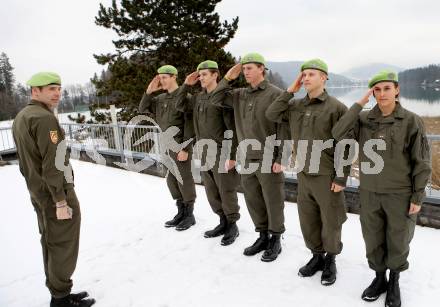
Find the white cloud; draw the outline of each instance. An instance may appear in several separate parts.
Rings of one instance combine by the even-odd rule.
[[[226,48],[234,55],[238,56],[251,51],[261,52],[268,60],[278,61],[291,60],[303,60],[315,57],[320,57],[328,61],[331,71],[340,72],[354,66],[375,62],[382,62],[407,67],[412,67],[434,63],[440,63],[439,55],[440,45],[440,25],[437,14],[440,8],[440,4],[433,0],[405,0],[401,1],[357,0],[326,1],[282,0],[224,0],[217,6],[222,19],[232,20],[236,15],[240,17],[239,28],[235,37]],[[18,82],[24,83],[31,74],[40,70],[54,70],[61,74],[66,83],[84,83],[96,72],[100,71],[103,67],[97,64],[92,55],[114,51],[112,41],[115,37],[112,31],[96,26],[93,22],[98,10],[99,1],[84,0],[70,1],[43,0],[37,1],[13,0],[3,0],[0,15],[0,50],[7,53],[14,67]],[[100,1],[109,6],[111,0]]]

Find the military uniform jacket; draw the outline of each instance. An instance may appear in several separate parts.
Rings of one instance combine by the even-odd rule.
[[[55,165],[55,158],[58,145],[64,138],[64,132],[60,126],[58,120],[49,108],[41,102],[33,100],[22,110],[17,115],[13,123],[13,136],[17,149],[20,170],[26,181],[27,186],[31,196],[37,199],[41,199],[50,195],[55,203],[66,199],[65,189],[73,188],[73,183],[67,183],[63,171],[58,170]],[[69,163],[69,154],[65,155],[65,166]]]
[[[194,131],[192,119],[190,114],[181,112],[176,109],[176,99],[177,89],[171,93],[163,93],[156,96],[144,93],[138,109],[140,113],[150,113],[155,119],[162,131],[166,131],[169,127],[174,126],[179,127],[179,133],[174,137],[176,142],[180,144],[194,137]],[[184,150],[189,150],[193,143],[188,144]]]
[[[224,132],[231,129],[233,133],[231,153],[231,159],[235,161],[236,148],[238,144],[236,135],[233,110],[220,107],[211,103],[212,92],[209,93],[204,89],[200,92],[194,95],[188,94],[189,86],[185,84],[178,89],[176,104],[176,109],[182,112],[188,112],[193,114],[194,129],[197,139],[209,139],[215,141],[218,147],[218,151],[220,150],[224,139]]]
[[[278,123],[285,122],[289,123],[290,133],[294,143],[294,151],[297,152],[299,140],[307,140],[309,143],[304,168],[305,173],[315,175],[330,175],[334,176],[333,182],[345,187],[347,177],[350,171],[350,167],[344,167],[344,177],[336,177],[336,173],[334,159],[336,142],[333,143],[333,147],[324,149],[320,156],[320,163],[318,172],[309,172],[312,147],[313,140],[321,140],[324,142],[333,138],[331,131],[333,127],[346,111],[347,107],[335,98],[331,96],[324,90],[323,94],[311,100],[308,95],[300,99],[293,99],[294,95],[286,91],[280,95],[266,111],[267,118]]]
[[[368,111],[362,111],[362,106],[355,103],[333,129],[332,133],[336,139],[356,139],[359,143],[360,152],[359,162],[371,162],[365,154],[363,148],[365,142],[371,139],[383,139],[386,144],[386,150],[374,150],[384,160],[384,169],[378,174],[367,174],[360,172],[361,189],[379,193],[411,193],[411,202],[420,205],[425,194],[425,188],[430,176],[431,169],[430,164],[430,151],[423,122],[420,117],[404,108],[398,102],[391,116],[383,117],[378,105]]]
[[[235,124],[237,132],[238,140],[240,142],[246,139],[257,139],[261,144],[261,150],[248,150],[247,155],[247,159],[254,159],[263,160],[265,142],[267,136],[275,135],[277,140],[284,141],[287,137],[287,126],[272,122],[266,118],[265,112],[269,105],[281,94],[282,90],[265,80],[253,89],[251,86],[244,88],[233,89],[226,79],[222,79],[215,90],[213,91],[211,101],[214,105],[226,108],[232,108],[234,111]],[[283,145],[274,147],[274,159],[277,163],[281,163]]]

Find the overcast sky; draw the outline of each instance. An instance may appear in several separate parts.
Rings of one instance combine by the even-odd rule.
[[[440,62],[440,2],[432,0],[340,0],[336,1],[321,0],[223,0],[217,7],[222,19],[232,20],[236,15],[240,17],[238,32],[226,49],[236,56],[249,52],[258,51],[271,61],[303,60],[318,57],[324,59],[332,72],[340,73],[355,66],[376,62],[381,62],[408,68]],[[86,83],[95,72],[100,72],[103,67],[97,64],[92,55],[101,53],[112,52],[114,48],[111,41],[115,36],[112,31],[96,26],[94,21],[100,2],[109,5],[111,1],[78,0],[74,1],[58,0],[1,0],[0,21],[0,51],[8,53],[18,82],[24,83],[35,71],[52,70],[60,73],[65,84]]]

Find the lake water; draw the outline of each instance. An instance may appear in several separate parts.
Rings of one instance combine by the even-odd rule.
[[[403,107],[421,116],[440,116],[440,89],[428,89],[418,88],[408,89],[402,88],[400,97],[400,101]],[[334,96],[349,107],[364,96],[367,91],[367,88],[329,88],[328,91],[330,95]],[[369,102],[366,107],[371,108],[376,104],[374,97],[371,97]]]

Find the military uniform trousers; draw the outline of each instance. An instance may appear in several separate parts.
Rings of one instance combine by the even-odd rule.
[[[81,215],[79,203],[73,188],[65,191],[67,204],[73,209],[73,215],[72,219],[62,220],[58,220],[56,216],[56,207],[49,193],[46,197],[31,197],[31,201],[37,214],[39,230],[41,237],[41,242],[46,280],[46,284],[52,296],[56,298],[61,298],[71,293],[72,283],[71,277],[75,269],[77,262],[79,246]]]
[[[201,171],[201,175],[209,203],[214,213],[218,214],[220,216],[225,216],[229,222],[235,222],[240,218],[237,194],[237,190],[239,183],[239,176],[235,168],[231,169],[226,173],[219,173],[218,163],[217,163],[211,170],[205,171]]]
[[[407,269],[409,265],[407,259],[410,249],[409,245],[413,237],[417,218],[416,214],[408,215],[410,204],[411,192],[405,193],[389,193],[385,194],[373,192],[361,189],[360,194],[361,205],[360,218],[363,236],[366,248],[366,254],[370,268],[379,272],[384,272],[387,268],[398,272],[403,271]]]
[[[249,163],[258,163],[259,165],[258,170],[250,174],[241,174],[241,185],[243,190],[246,203],[249,213],[255,226],[255,230],[258,232],[268,231],[273,234],[280,234],[285,231],[284,220],[284,201],[285,197],[284,188],[284,173],[265,173],[261,172],[261,160],[248,160]]]
[[[298,191],[297,204],[301,229],[307,247],[314,253],[328,253],[336,255],[342,251],[341,233],[343,224],[347,218],[344,202],[344,191],[336,193],[330,190],[333,180],[333,176],[329,175],[312,175],[301,172],[298,175]]]
[[[176,164],[181,177],[183,182],[183,184],[180,183],[174,175],[170,172],[168,172],[167,179],[167,185],[171,194],[173,199],[186,202],[194,202],[196,198],[195,183],[192,174],[191,167],[192,153],[192,149],[188,153],[188,159],[185,161],[177,161],[177,154],[171,151],[170,154],[171,157]]]

